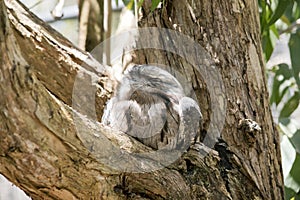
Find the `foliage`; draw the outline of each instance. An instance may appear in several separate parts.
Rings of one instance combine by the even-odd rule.
[[[272,0],[268,1],[264,0],[259,0],[262,41],[264,55],[267,62],[271,60],[275,45],[283,37],[288,38],[287,49],[289,52],[289,59],[281,58],[281,62],[277,62],[275,66],[271,66],[267,67],[267,75],[272,82],[270,103],[274,109],[275,117],[279,132],[281,133],[282,139],[281,146],[283,165],[283,171],[285,182],[285,199],[300,199],[300,126],[299,119],[295,120],[295,110],[299,107],[300,93],[300,79],[299,81],[300,64],[300,0]],[[290,59],[290,62],[285,61]],[[277,112],[278,117],[275,116]]]

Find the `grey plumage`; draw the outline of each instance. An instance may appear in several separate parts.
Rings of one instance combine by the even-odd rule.
[[[187,149],[197,136],[197,133],[202,117],[199,106],[193,99],[186,97],[182,87],[175,77],[166,71],[154,66],[144,65],[135,66],[124,75],[116,90],[114,97],[108,103],[105,109],[102,119],[103,123],[128,134],[134,137],[146,145],[155,149],[174,149],[183,150]]]

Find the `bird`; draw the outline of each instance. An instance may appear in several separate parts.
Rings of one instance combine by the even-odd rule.
[[[177,79],[167,71],[153,65],[136,65],[126,71],[118,84],[112,98],[107,102],[101,122],[106,125],[123,132],[133,137],[145,145],[155,150],[170,150],[174,149],[182,151],[186,150],[199,136],[199,128],[202,121],[202,116],[200,108],[195,100],[185,95],[183,88]]]

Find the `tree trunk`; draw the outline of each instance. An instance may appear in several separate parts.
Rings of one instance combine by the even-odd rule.
[[[265,82],[265,75],[260,36],[259,17],[257,1],[236,1],[232,2],[224,1],[195,1],[165,0],[162,9],[158,9],[154,12],[147,12],[151,8],[144,8],[144,16],[140,22],[139,27],[162,27],[170,29],[174,29],[187,35],[204,47],[214,61],[222,78],[226,93],[226,100],[227,106],[225,123],[219,141],[215,146],[215,150],[219,152],[220,160],[218,168],[228,195],[234,199],[255,199],[256,194],[261,199],[283,199],[283,187],[279,139],[270,111],[268,93]],[[209,124],[214,120],[212,110],[208,105],[212,105],[214,100],[205,85],[212,77],[200,74],[190,66],[191,61],[190,57],[185,60],[173,54],[163,51],[144,50],[135,52],[133,63],[156,63],[158,59],[161,66],[169,71],[180,71],[188,82],[184,81],[185,87],[194,89],[204,118],[203,128],[201,136],[203,138],[209,134]],[[219,104],[224,104],[222,100],[218,98]],[[212,184],[216,188],[222,188],[221,186]],[[203,58],[198,53],[198,59]],[[243,187],[247,183],[247,188]],[[181,79],[175,74],[176,78]]]
[[[0,39],[1,45],[0,96],[0,173],[22,189],[34,199],[283,199],[283,185],[280,158],[279,137],[273,124],[268,102],[268,94],[266,89],[259,31],[258,9],[256,1],[243,2],[205,1],[164,1],[163,7],[153,12],[144,12],[144,16],[140,23],[142,27],[152,26],[163,27],[176,30],[187,35],[204,48],[214,63],[206,66],[209,75],[210,68],[216,68],[223,82],[226,97],[221,93],[209,89],[211,78],[194,69],[190,57],[197,55],[194,51],[184,59],[169,52],[143,49],[134,53],[133,58],[136,63],[161,63],[163,68],[175,76],[188,92],[192,88],[203,115],[203,126],[201,130],[201,141],[207,146],[199,145],[185,152],[171,165],[157,168],[157,164],[151,157],[131,156],[149,152],[149,148],[124,133],[115,131],[90,119],[100,119],[105,105],[112,92],[113,86],[106,68],[102,66],[88,54],[77,49],[47,25],[42,22],[16,1],[0,1]],[[217,125],[214,117],[222,116],[212,112],[216,103],[227,105],[224,128],[211,133],[210,124]],[[83,102],[89,105],[89,102],[96,102],[96,107],[85,106],[80,108]],[[76,93],[77,87],[88,88],[92,89]],[[143,172],[146,167],[153,167],[158,170]],[[134,167],[135,173],[121,169],[128,169]],[[199,60],[206,57],[198,54]],[[205,60],[197,64],[206,65]],[[202,156],[205,150],[207,155]]]
[[[79,35],[78,44],[79,48],[83,49],[84,50],[89,51],[93,50],[96,46],[104,40],[104,27],[103,22],[104,10],[104,6],[103,1],[99,0],[79,0]]]

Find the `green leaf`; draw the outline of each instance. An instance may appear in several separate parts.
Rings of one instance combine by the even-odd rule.
[[[280,101],[280,93],[279,89],[281,84],[281,81],[278,81],[276,76],[275,75],[273,82],[272,88],[272,92],[270,100],[271,105],[272,103],[276,103],[274,104],[278,105]]]
[[[282,100],[282,99],[290,87],[290,85],[286,85],[282,91],[280,90],[280,86],[286,81],[290,79],[293,75],[291,70],[287,64],[280,64],[279,66],[278,64],[278,68],[276,71],[273,81],[272,92],[270,100],[271,105],[273,103],[277,104],[275,105],[277,106]]]
[[[286,93],[289,91],[290,87],[289,85],[285,87],[280,93],[279,99],[278,97],[276,104],[277,102],[277,105],[281,102]]]
[[[300,167],[300,154],[297,153],[296,158],[294,162],[293,166],[290,172],[284,181],[285,185],[285,199],[289,200],[290,199],[294,198],[294,200],[298,199],[299,200],[300,198],[299,192],[300,190],[300,182],[299,184],[300,179],[300,175],[299,171]]]
[[[295,148],[295,149],[299,154],[300,152],[300,130],[297,130],[295,134],[294,134],[292,138],[290,138],[290,140]]]
[[[133,10],[134,8],[134,0],[123,0],[124,5],[128,8],[126,9]]]
[[[300,80],[299,76],[300,70],[300,55],[299,57],[300,49],[300,31],[298,28],[298,30],[296,33],[292,34],[291,35],[289,43],[290,55],[292,63],[293,74],[299,89],[300,89]]]
[[[259,3],[259,5],[261,9],[260,17],[261,27],[261,32],[263,35],[266,26],[267,24],[267,16],[266,14],[267,10],[266,12],[267,5],[265,0],[260,0]]]
[[[277,77],[279,75],[283,75],[284,79],[285,80],[289,80],[293,75],[291,70],[287,64],[280,64],[277,72],[276,73]]]
[[[263,34],[263,41],[262,45],[263,47],[263,51],[265,55],[266,60],[267,62],[270,58],[273,52],[274,48],[275,45],[278,40],[279,35],[277,30],[275,26],[276,25],[273,25],[268,28],[270,29],[265,30]]]
[[[117,8],[119,5],[119,4],[118,0],[115,0]]]
[[[279,19],[282,19],[280,20],[288,26],[292,25],[291,24],[290,19],[285,15],[284,15]]]
[[[143,4],[144,0],[140,0],[138,3],[138,8],[140,8]]]
[[[300,175],[299,171],[300,167],[300,154],[297,153],[296,156],[296,158],[292,168],[290,172],[290,174],[293,179],[298,185],[296,188],[298,188],[298,190],[294,190],[298,193],[300,189],[300,185],[299,187],[300,181]]]
[[[290,138],[294,136],[293,135],[297,132],[298,128],[297,129],[298,123],[298,121],[290,118],[281,118],[280,121],[280,123],[278,124],[281,131]]]
[[[287,7],[285,12],[284,14],[286,17],[290,22],[291,23],[295,22],[299,17],[300,12],[299,1],[297,0],[298,1],[293,0],[295,1]]]
[[[154,11],[156,9],[160,2],[160,0],[152,0],[151,11]]]
[[[293,189],[286,187],[285,188],[285,199],[288,200],[289,200],[296,195],[296,193]]]
[[[300,96],[299,92],[295,92],[295,93],[286,103],[280,113],[279,119],[281,120],[281,118],[287,118],[295,111],[299,104],[299,100]]]
[[[297,181],[293,178],[291,174],[287,174],[289,175],[285,178],[284,182],[286,187],[290,188],[291,189],[297,193],[299,191],[300,187],[299,183],[297,183]]]
[[[282,139],[281,140],[280,146],[281,150],[282,161],[282,165],[284,178],[286,178],[288,175],[293,166],[294,162],[296,158],[296,152],[292,144],[289,139],[286,135],[283,135]]]
[[[124,5],[127,6],[128,4],[131,0],[122,0]]]
[[[127,4],[127,8],[130,10],[134,9],[134,0],[132,0]]]
[[[262,41],[263,50],[265,57],[265,58],[267,62],[270,58],[274,49],[270,36],[269,31],[267,31],[263,36],[263,43]]]
[[[271,33],[269,34],[274,38],[270,38],[274,40],[271,42],[273,42],[273,46],[275,46],[277,41],[278,41],[279,37],[279,35],[277,27],[273,24],[273,26],[272,24],[269,28]]]
[[[269,26],[275,23],[284,13],[286,9],[292,2],[291,0],[279,0],[278,4],[275,10],[275,11],[269,20],[268,23]]]

